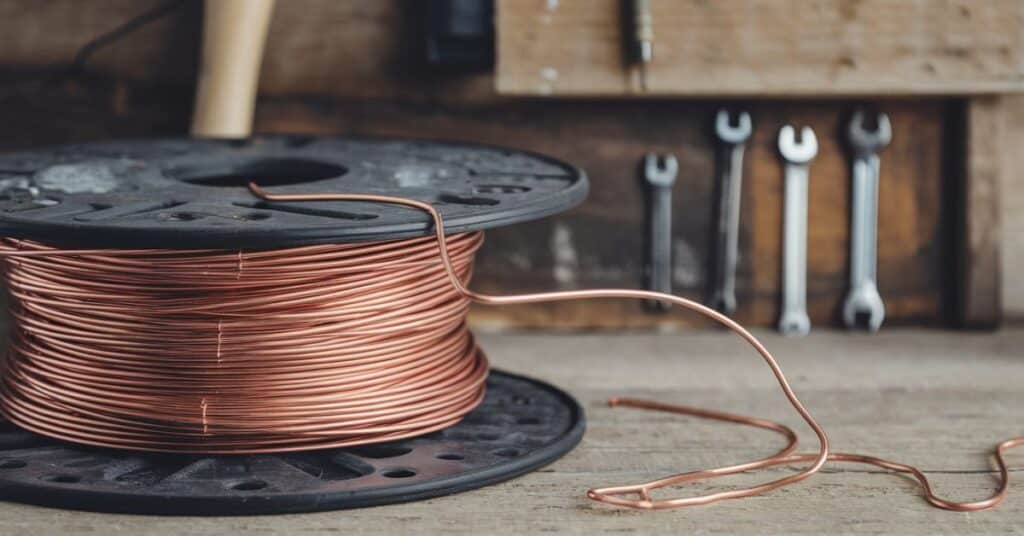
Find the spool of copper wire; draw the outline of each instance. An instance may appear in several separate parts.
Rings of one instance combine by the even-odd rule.
[[[281,453],[373,444],[423,435],[454,426],[485,399],[486,360],[465,325],[469,302],[492,305],[614,298],[666,301],[713,319],[738,334],[762,358],[797,414],[809,425],[820,443],[816,453],[796,454],[797,434],[781,423],[710,410],[632,399],[613,399],[610,404],[678,413],[767,429],[787,437],[786,447],[761,460],[675,475],[640,484],[591,489],[588,497],[610,504],[647,510],[698,505],[760,494],[810,478],[829,461],[868,464],[915,477],[927,501],[940,508],[967,512],[995,507],[1006,495],[1010,476],[1002,454],[1024,443],[1024,437],[1005,440],[993,452],[1001,482],[993,496],[972,502],[955,502],[935,496],[924,473],[911,466],[864,455],[832,452],[825,431],[798,398],[772,354],[751,333],[731,319],[692,300],[648,290],[599,289],[503,296],[474,293],[468,285],[484,228],[554,213],[582,200],[587,180],[571,167],[534,155],[483,148],[410,143],[278,138],[239,144],[211,142],[168,142],[149,145],[145,161],[117,157],[118,145],[76,148],[52,153],[50,164],[32,169],[32,155],[15,158],[3,168],[24,168],[25,185],[0,203],[0,254],[11,299],[11,338],[0,391],[0,411],[14,423],[49,437],[124,450],[194,453]],[[758,485],[672,499],[654,498],[655,489],[780,465],[800,465],[801,470]],[[513,465],[504,478],[553,459],[550,452],[533,464]],[[394,467],[382,475],[403,478],[417,473]],[[477,486],[501,478],[485,471]],[[491,452],[496,456],[517,457],[515,449]],[[261,489],[252,480],[236,490]]]
[[[255,512],[327,508],[395,501],[468,489],[517,475],[570,451],[583,432],[582,415],[574,400],[537,382],[489,374],[487,359],[465,324],[471,299],[449,282],[449,267],[462,284],[469,284],[484,229],[554,214],[583,201],[588,186],[584,175],[569,165],[537,155],[478,146],[404,141],[266,137],[242,141],[166,140],[72,146],[0,157],[0,168],[18,180],[0,194],[0,255],[9,301],[9,344],[0,377],[0,412],[19,429],[79,445],[105,447],[126,457],[148,452],[188,455],[264,454],[248,480],[291,490],[267,498]],[[212,513],[239,512],[239,500],[259,486],[228,481],[213,496],[198,479],[187,491],[152,486],[142,489],[110,470],[103,474],[31,475],[32,465],[0,472],[0,498],[11,487],[39,489],[37,501],[52,505],[64,479],[92,482],[101,490],[124,487],[134,498],[128,511],[194,512],[198,492]],[[416,208],[372,201],[275,202],[255,195],[248,187],[250,180],[278,193],[324,190],[400,196],[436,206],[445,219],[450,266],[440,256],[431,215]],[[341,474],[345,477],[290,483],[296,467],[312,474]],[[201,458],[224,475],[238,474],[230,458]],[[185,458],[143,457],[158,474]],[[348,451],[341,448],[380,445],[380,449]],[[464,417],[480,406],[477,417],[463,424]],[[91,500],[85,491],[73,504]]]

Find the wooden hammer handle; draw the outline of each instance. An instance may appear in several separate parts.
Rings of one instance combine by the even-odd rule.
[[[199,76],[192,125],[192,135],[200,137],[229,138],[243,138],[251,134],[260,67],[274,0],[206,0],[204,8],[203,37]]]

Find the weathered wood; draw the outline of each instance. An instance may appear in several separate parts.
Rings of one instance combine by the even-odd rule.
[[[333,0],[289,0],[274,7],[259,81],[260,95],[309,95],[432,102],[486,101],[495,98],[491,73],[463,75],[430,71],[425,62],[422,25],[425,2],[414,0],[341,1]],[[106,0],[101,7],[81,0],[0,0],[0,67],[28,71],[58,71],[66,67],[83,45],[127,20],[159,4],[165,0]],[[198,65],[201,19],[200,2],[184,2],[181,8],[96,52],[89,60],[86,71],[137,83],[193,89]]]
[[[1017,319],[1024,318],[1024,279],[1016,275],[1024,263],[1024,151],[1019,150],[1024,146],[1024,96],[1003,96],[1002,101],[1002,164],[1001,183],[998,197],[1001,201],[1000,212],[1002,217],[1001,260],[1003,310],[1008,319]]]
[[[502,94],[615,96],[658,95],[743,96],[964,94],[1024,91],[1024,3],[1013,0],[907,2],[903,0],[820,0],[798,3],[763,0],[651,0],[655,36],[654,60],[647,68],[647,91],[626,59],[620,0],[498,0],[497,87]]]
[[[808,481],[760,497],[658,513],[627,511],[593,503],[583,496],[588,487],[640,481],[675,472],[731,463],[769,454],[781,441],[767,432],[634,410],[607,408],[602,402],[610,395],[639,396],[760,415],[793,425],[804,438],[804,451],[814,448],[812,437],[784,400],[763,364],[743,343],[721,332],[680,336],[482,336],[481,341],[496,366],[551,381],[575,394],[588,410],[588,432],[578,449],[546,468],[509,482],[452,496],[406,504],[338,512],[281,516],[192,518],[95,514],[0,503],[0,533],[10,536],[82,533],[178,534],[186,526],[190,534],[206,535],[230,533],[533,534],[548,532],[585,535],[611,533],[659,534],[704,533],[727,534],[953,534],[1014,533],[1024,530],[1024,484],[1019,483],[1024,454],[1014,451],[1008,459],[1014,472],[1008,500],[996,510],[971,514],[942,512],[926,504],[910,481],[858,465],[832,464]],[[821,331],[798,341],[765,334],[766,344],[777,353],[799,396],[823,424],[837,450],[869,453],[914,464],[926,470],[940,495],[957,500],[981,499],[991,493],[995,480],[986,455],[995,442],[1016,433],[1024,394],[1018,386],[1024,367],[1017,350],[1024,344],[1024,330],[1007,330],[987,337],[934,331],[887,331],[868,337]],[[722,486],[749,484],[793,473],[788,468],[742,475],[721,482]],[[664,493],[697,493],[711,488],[702,485]]]
[[[1002,207],[999,193],[1004,171],[1004,141],[1002,137],[1005,114],[1000,97],[969,99],[966,112],[965,169],[963,202],[964,218],[962,264],[963,297],[962,302],[962,318],[965,325],[972,327],[996,327],[1002,318],[1000,249],[1001,241],[1000,216]]]

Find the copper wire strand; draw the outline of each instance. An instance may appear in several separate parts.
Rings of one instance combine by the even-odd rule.
[[[750,462],[706,470],[679,474],[640,484],[589,489],[586,494],[591,499],[610,504],[640,509],[662,509],[709,504],[723,500],[753,496],[802,481],[817,473],[827,461],[851,462],[872,465],[896,472],[910,474],[919,482],[926,500],[938,508],[956,511],[975,511],[993,508],[1005,498],[1009,482],[1009,474],[1004,457],[1006,451],[1024,443],[1024,437],[1011,438],[997,445],[993,453],[1000,476],[1000,482],[995,493],[988,498],[973,502],[955,502],[936,496],[923,472],[912,466],[864,455],[831,452],[827,435],[796,395],[776,360],[764,345],[746,329],[730,318],[704,305],[678,296],[651,291],[622,289],[594,289],[497,296],[480,293],[468,289],[457,274],[449,252],[448,237],[440,214],[431,204],[407,198],[367,194],[272,194],[250,182],[249,189],[262,200],[278,202],[327,201],[349,201],[391,204],[417,209],[429,215],[432,221],[438,249],[450,283],[460,294],[477,303],[488,305],[510,305],[556,301],[610,298],[667,301],[717,321],[741,337],[761,356],[772,372],[785,396],[818,438],[819,448],[816,454],[792,454],[798,443],[797,435],[790,428],[775,422],[728,413],[643,400],[616,398],[609,400],[609,405],[661,411],[741,424],[776,431],[787,438],[787,445],[773,456]],[[652,490],[672,485],[711,479],[768,467],[810,462],[807,467],[794,474],[758,485],[683,498],[655,500],[651,494]],[[638,498],[625,498],[633,494]]]
[[[971,511],[993,508],[1003,500],[1010,480],[1003,453],[1024,443],[1024,436],[1004,441],[993,452],[1001,480],[994,495],[976,502],[953,502],[934,495],[926,475],[914,467],[869,456],[831,452],[826,433],[799,400],[768,349],[737,322],[697,302],[672,295],[643,290],[601,289],[495,296],[469,290],[473,256],[483,241],[482,232],[445,235],[442,217],[430,204],[411,199],[369,194],[271,194],[250,183],[252,194],[273,202],[348,201],[391,204],[422,211],[432,219],[434,236],[382,242],[312,246],[264,251],[59,249],[28,241],[5,238],[0,244],[14,324],[0,389],[0,409],[10,421],[45,435],[91,445],[148,451],[211,453],[279,452],[360,445],[423,435],[453,425],[482,401],[488,362],[464,323],[469,303],[500,305],[607,298],[667,301],[715,320],[745,340],[765,361],[793,408],[811,428],[820,443],[817,453],[796,454],[797,434],[784,424],[729,413],[635,399],[611,399],[609,405],[669,412],[767,429],[785,436],[787,444],[774,455],[746,463],[674,475],[646,483],[590,489],[586,495],[597,501],[641,510],[698,505],[759,494],[808,479],[830,461],[863,463],[915,477],[929,503],[946,510]],[[653,499],[655,489],[776,466],[808,464],[798,472],[758,485],[675,499]]]
[[[14,323],[0,388],[0,408],[10,421],[44,435],[90,445],[148,451],[211,453],[281,452],[360,445],[421,435],[453,425],[482,401],[488,366],[464,322],[469,302],[451,286],[437,257],[435,239],[425,238],[379,243],[313,246],[274,251],[62,250],[27,241],[4,239],[0,245]],[[482,233],[451,236],[455,274],[468,282]]]

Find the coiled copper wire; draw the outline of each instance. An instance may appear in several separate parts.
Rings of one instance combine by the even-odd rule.
[[[916,477],[928,502],[946,510],[971,511],[993,508],[1004,499],[1010,480],[1003,453],[1024,443],[1024,436],[1000,442],[993,453],[1001,481],[994,495],[975,502],[954,502],[935,496],[924,473],[911,466],[858,454],[832,453],[824,430],[798,399],[773,356],[748,330],[711,308],[677,296],[642,290],[601,289],[502,296],[485,295],[467,289],[473,253],[482,241],[480,233],[445,236],[441,215],[428,203],[404,198],[363,194],[272,195],[251,183],[253,194],[270,201],[359,201],[399,205],[428,213],[434,225],[435,238],[346,246],[323,246],[257,253],[65,250],[9,239],[0,253],[6,256],[15,325],[0,406],[12,421],[45,434],[91,444],[148,450],[180,450],[200,452],[263,452],[358,444],[414,435],[453,424],[480,400],[486,365],[463,322],[467,301],[495,305],[603,298],[624,298],[670,302],[718,321],[744,339],[765,361],[792,406],[818,437],[818,452],[796,455],[797,435],[780,423],[717,411],[631,399],[611,399],[609,404],[677,413],[768,429],[786,436],[788,445],[772,456],[742,464],[679,474],[640,484],[592,489],[586,495],[597,501],[643,510],[690,506],[755,495],[807,479],[829,461],[865,463]],[[797,472],[759,485],[682,498],[654,499],[655,489],[764,468],[801,463],[810,464]],[[418,397],[427,392],[443,401],[444,411]],[[439,383],[441,371],[463,380]],[[396,425],[409,419],[417,424],[416,429]],[[358,363],[355,375],[347,374],[350,363]],[[419,388],[411,395],[406,380]],[[360,395],[349,396],[354,382]],[[410,404],[421,411],[410,417]],[[250,388],[266,382],[268,390]]]
[[[481,401],[488,365],[464,323],[469,301],[448,283],[430,237],[382,243],[316,246],[257,252],[130,250],[98,250],[67,256],[39,243],[7,239],[0,246],[6,257],[6,281],[12,300],[10,354],[3,372],[1,408],[11,421],[42,434],[80,443],[137,450],[218,453],[276,452],[353,445],[419,435],[454,424]],[[450,237],[455,273],[468,281],[482,233]]]

